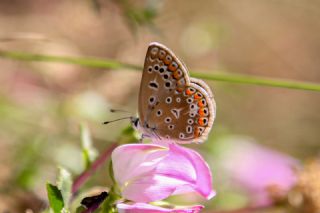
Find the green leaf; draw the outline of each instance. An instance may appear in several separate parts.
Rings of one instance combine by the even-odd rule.
[[[72,179],[71,175],[67,170],[63,168],[59,168],[59,174],[57,182],[57,186],[60,191],[61,194],[63,199],[65,210],[66,212],[68,207],[68,206],[71,196],[72,183]]]
[[[95,160],[97,156],[97,152],[94,148],[92,144],[92,141],[89,129],[86,124],[82,124],[80,128],[81,136],[82,152],[85,165],[85,168],[88,169],[91,165],[91,163]]]
[[[48,197],[49,202],[50,206],[54,213],[61,213],[62,210],[64,206],[64,203],[63,198],[61,192],[58,188],[58,187],[52,184],[48,183],[46,185]]]

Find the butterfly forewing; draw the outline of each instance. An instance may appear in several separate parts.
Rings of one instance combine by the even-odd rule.
[[[189,80],[187,77],[187,72],[185,68],[177,58],[173,55],[169,49],[158,43],[151,43],[148,48],[145,60],[143,72],[141,81],[139,97],[139,117],[141,121],[143,127],[148,119],[149,121],[150,114],[154,107],[160,103],[160,99],[173,92],[175,92],[176,89],[181,90]]]
[[[206,137],[211,128],[215,115],[215,106],[210,89],[204,82],[197,79],[190,79],[186,68],[170,50],[164,46],[158,43],[150,43],[146,56],[140,88],[139,101],[139,116],[142,128],[152,137],[159,139],[168,139],[179,143],[202,142]]]

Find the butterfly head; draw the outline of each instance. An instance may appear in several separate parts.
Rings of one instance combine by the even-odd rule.
[[[141,133],[142,136],[141,139],[146,138],[153,138],[155,140],[162,140],[162,138],[158,135],[156,127],[152,127],[146,122],[142,124],[140,119],[137,117],[131,117],[131,121],[132,127],[140,133]]]
[[[130,120],[131,118],[131,123],[133,128],[139,132],[143,134],[141,135],[147,135],[147,132],[148,134],[150,127],[149,129],[149,125],[145,126],[147,127],[141,125],[141,121],[140,121],[139,117],[131,117]]]
[[[138,117],[131,117],[130,120],[133,128],[137,130],[141,129],[140,128],[140,122]]]

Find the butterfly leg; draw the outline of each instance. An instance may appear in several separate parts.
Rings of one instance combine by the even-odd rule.
[[[156,129],[157,131],[156,127],[152,127],[154,128],[151,128],[153,134],[161,141],[161,137],[157,134]]]
[[[143,139],[147,136],[145,134],[141,134],[141,136],[138,142],[139,143],[143,143]]]

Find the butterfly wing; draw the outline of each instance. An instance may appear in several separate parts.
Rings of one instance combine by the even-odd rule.
[[[216,115],[216,105],[213,94],[209,86],[203,81],[199,79],[194,78],[190,78],[190,85],[195,88],[203,95],[203,99],[199,99],[194,102],[196,102],[198,106],[197,121],[198,121],[194,128],[196,129],[195,136],[196,136],[195,140],[198,142],[202,142],[206,140],[209,133],[213,125]],[[203,120],[205,119],[209,119],[207,123]]]
[[[215,115],[215,106],[210,89],[203,81],[196,79],[190,79],[186,68],[180,60],[165,46],[158,43],[150,43],[146,56],[141,83],[140,87],[139,102],[139,115],[141,127],[152,136],[160,139],[165,138],[180,143],[200,142],[204,141],[211,128]]]
[[[190,79],[187,78],[188,74],[187,71],[180,61],[172,54],[170,50],[163,45],[156,42],[152,42],[149,46],[146,54],[142,77],[140,86],[139,99],[139,116],[142,127],[145,127],[148,120],[150,120],[150,115],[154,109],[162,100],[159,100],[166,94],[173,92],[177,88],[183,88],[186,83],[190,83]],[[177,80],[172,79],[174,73]],[[181,84],[181,86],[176,86],[176,84]]]

